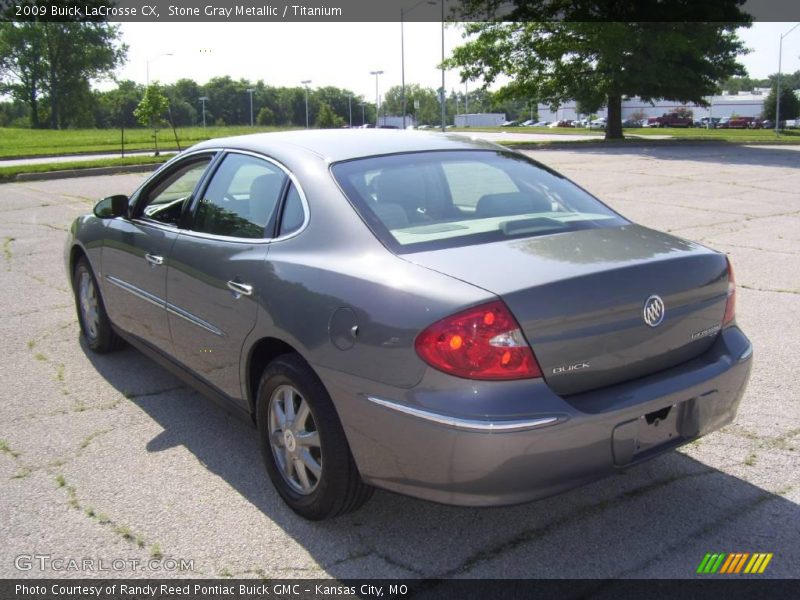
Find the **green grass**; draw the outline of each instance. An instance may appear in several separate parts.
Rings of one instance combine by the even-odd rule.
[[[167,156],[162,156],[157,157],[147,156],[126,157],[123,159],[115,158],[78,161],[73,161],[54,163],[47,163],[27,165],[20,165],[9,167],[0,167],[0,182],[14,180],[18,174],[27,173],[43,173],[55,171],[93,168],[115,166],[123,166],[149,164],[160,164],[171,158],[171,155]]]
[[[43,155],[56,155],[95,152],[120,152],[120,131],[116,129],[76,129],[58,130],[15,128],[0,128],[0,159],[4,158]],[[239,126],[211,127],[198,127],[178,128],[177,133],[181,148],[185,148],[196,143],[207,139],[252,133],[283,130],[288,128]],[[125,150],[152,150],[154,146],[151,129],[130,129],[125,131]],[[162,129],[158,131],[158,149],[177,149],[172,129]]]
[[[773,130],[755,129],[712,129],[690,128],[624,128],[624,135],[629,139],[637,140],[643,138],[669,136],[671,141],[710,141],[728,143],[767,143],[800,144],[800,130],[784,130],[777,136]],[[603,140],[603,132],[596,129],[576,128],[507,127],[497,128],[457,128],[448,130],[467,133],[472,132],[490,132],[516,134],[516,133],[571,135],[592,135],[599,140]],[[536,142],[516,142],[520,143],[538,143]],[[511,141],[515,136],[510,136]]]

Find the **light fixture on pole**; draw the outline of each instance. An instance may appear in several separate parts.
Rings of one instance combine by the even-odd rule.
[[[305,100],[306,122],[306,128],[310,127],[309,126],[309,120],[308,97],[308,86],[311,82],[311,80],[304,80],[300,82],[305,88]]]
[[[250,88],[245,91],[249,94],[250,108],[250,126],[252,127],[254,126],[253,111],[253,94],[255,90],[251,88]]]
[[[382,70],[376,70],[369,73],[375,76],[376,101],[376,121],[375,126],[378,127],[379,109],[379,83],[378,85],[379,76],[385,72]]]
[[[151,62],[153,62],[159,58],[166,56],[174,56],[174,53],[170,52],[166,52],[168,53],[163,53],[155,56],[146,60],[146,86],[149,86],[150,77],[149,76],[149,66]]]
[[[206,117],[205,106],[205,102],[209,100],[210,99],[206,96],[202,96],[198,99],[201,101],[202,105],[202,116],[203,128],[207,127],[206,126]]]
[[[780,126],[780,88],[781,80],[782,58],[782,45],[783,39],[789,35],[793,30],[800,26],[800,23],[797,23],[789,30],[780,36],[779,47],[779,60],[777,81],[776,88],[776,108],[775,131],[778,135]]]

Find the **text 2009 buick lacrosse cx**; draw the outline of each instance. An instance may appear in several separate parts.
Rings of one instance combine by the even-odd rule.
[[[255,421],[268,473],[279,494],[295,512],[313,520],[331,517],[361,506],[375,486],[434,501],[463,505],[501,505],[552,495],[655,456],[723,426],[733,419],[750,374],[752,347],[734,320],[734,276],[725,254],[632,223],[559,174],[522,155],[496,145],[436,133],[377,131],[280,132],[213,140],[194,146],[158,169],[131,197],[109,196],[73,224],[66,248],[67,269],[73,284],[81,329],[92,351],[110,351],[126,340],[208,395]]]

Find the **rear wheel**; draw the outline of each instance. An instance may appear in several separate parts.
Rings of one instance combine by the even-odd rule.
[[[93,273],[85,257],[81,257],[78,261],[74,270],[73,285],[78,316],[81,331],[90,349],[98,353],[103,353],[119,349],[123,344],[121,338],[114,332],[104,306],[100,291]]]
[[[340,422],[329,395],[313,370],[296,355],[285,355],[270,363],[262,376],[257,393],[257,420],[261,450],[270,479],[282,498],[296,512],[309,520],[320,520],[336,516],[359,508],[372,494],[372,488],[363,483],[353,459]]]

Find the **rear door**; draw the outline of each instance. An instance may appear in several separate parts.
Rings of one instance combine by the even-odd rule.
[[[259,299],[268,291],[265,287],[268,276],[265,262],[274,231],[280,204],[289,184],[287,172],[278,164],[259,156],[240,152],[229,152],[221,159],[195,203],[189,227],[181,231],[173,247],[167,278],[167,312],[177,358],[194,372],[229,397],[247,406],[240,378],[240,356],[245,338],[255,325]]]
[[[173,353],[166,311],[166,271],[171,250],[178,235],[178,227],[195,189],[212,160],[213,154],[205,153],[187,157],[181,160],[146,184],[134,198],[130,216],[110,220],[103,250],[102,271],[103,291],[110,318],[121,329],[140,338],[168,354]]]

